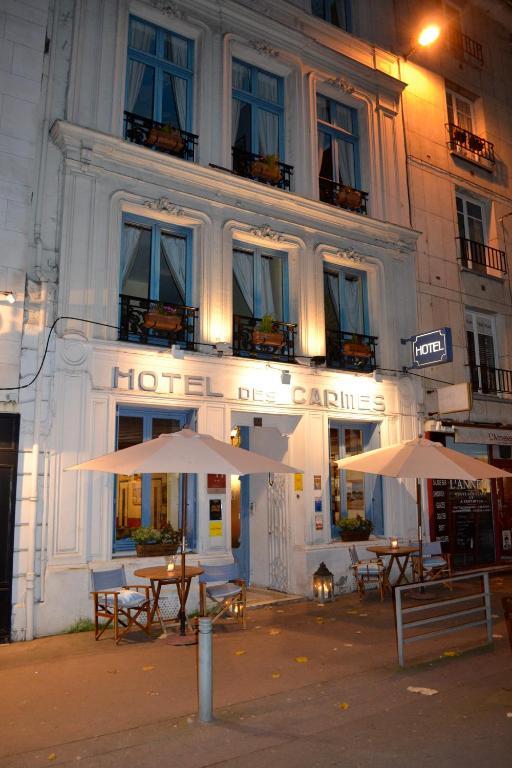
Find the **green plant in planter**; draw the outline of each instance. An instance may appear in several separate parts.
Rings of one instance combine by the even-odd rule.
[[[137,544],[154,544],[161,543],[162,539],[162,535],[160,531],[154,528],[142,526],[133,530],[131,534],[132,540]]]
[[[274,322],[273,318],[271,314],[265,314],[257,325],[255,330],[265,333],[272,333],[273,331]]]
[[[336,526],[340,531],[341,535],[346,532],[347,533],[360,534],[364,536],[368,536],[372,533],[374,526],[372,521],[364,518],[358,515],[354,518],[342,518],[337,522]]]

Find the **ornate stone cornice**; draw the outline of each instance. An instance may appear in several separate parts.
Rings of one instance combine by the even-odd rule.
[[[166,197],[161,197],[158,199],[149,199],[144,201],[143,204],[146,207],[152,210],[159,211],[164,211],[172,214],[176,216],[183,216],[184,214],[183,208],[179,207]]]
[[[355,90],[355,88],[349,81],[341,77],[333,78],[328,78],[325,82],[330,85],[335,87],[340,90],[348,94],[352,94]]]
[[[274,57],[275,58],[279,57],[279,51],[261,40],[252,40],[248,42],[251,46],[259,52],[270,57]]]
[[[183,11],[173,2],[169,2],[168,0],[153,0],[153,5],[162,13],[168,16],[176,18],[184,19],[185,15]]]
[[[277,242],[282,242],[284,239],[283,235],[277,232],[271,228],[269,224],[265,224],[258,227],[251,228],[250,233],[255,236],[271,240]]]
[[[351,261],[354,263],[365,263],[367,260],[365,256],[358,254],[355,250],[351,248],[345,249],[338,249],[335,255],[339,258],[343,258]]]

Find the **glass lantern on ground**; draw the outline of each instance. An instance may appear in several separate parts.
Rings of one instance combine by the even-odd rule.
[[[320,565],[313,575],[313,596],[315,600],[322,603],[334,600],[334,577],[323,561]]]

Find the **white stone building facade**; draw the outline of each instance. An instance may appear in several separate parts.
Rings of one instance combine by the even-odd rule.
[[[506,251],[498,223],[508,210],[507,141],[498,113],[506,123],[505,93],[497,92],[497,107],[485,112],[485,137],[499,148],[500,176],[454,155],[446,145],[446,77],[437,59],[404,59],[391,20],[391,3],[343,3],[349,32],[318,16],[320,4],[307,2],[177,2],[130,0],[55,0],[41,15],[34,139],[38,144],[26,183],[27,224],[8,276],[26,287],[24,306],[15,303],[12,342],[22,352],[4,386],[28,385],[2,407],[21,416],[13,557],[11,638],[24,639],[63,630],[76,618],[90,615],[90,571],[122,563],[131,575],[136,567],[154,563],[135,558],[128,532],[138,524],[176,523],[180,481],[176,476],[128,479],[64,471],[69,465],[185,424],[226,441],[230,439],[304,469],[303,477],[234,479],[224,493],[199,474],[190,505],[190,562],[238,560],[249,583],[310,596],[313,572],[323,560],[339,581],[349,574],[348,546],[340,541],[333,523],[341,516],[360,514],[372,518],[376,535],[411,537],[415,526],[415,489],[410,482],[336,475],[334,460],[346,453],[388,445],[417,435],[420,420],[434,412],[426,427],[446,432],[428,384],[402,370],[410,364],[410,348],[400,340],[441,325],[453,328],[455,362],[424,373],[453,383],[469,379],[464,318],[471,312],[496,316],[500,369],[510,368],[508,275],[484,274],[457,261],[457,197],[491,199],[488,247]],[[472,422],[503,422],[508,397],[476,391]],[[179,316],[181,326],[167,334],[143,325],[150,309]],[[269,315],[281,340],[277,347],[254,340],[262,316]],[[469,100],[469,65],[451,73],[449,90]],[[180,136],[172,149],[152,131],[179,122]],[[277,154],[279,175],[271,179],[253,164]],[[479,74],[482,94],[491,90],[492,75]],[[211,501],[221,500],[221,521],[210,516]],[[486,16],[484,31],[498,23]]]

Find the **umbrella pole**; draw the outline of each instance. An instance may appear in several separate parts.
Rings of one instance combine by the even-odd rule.
[[[185,595],[185,562],[186,558],[185,554],[186,538],[188,491],[188,473],[184,473],[183,479],[182,498],[182,510],[181,521],[182,529],[181,552],[181,562],[180,566],[181,570],[181,595]],[[180,600],[180,635],[183,636],[186,634],[186,621],[185,606],[181,604],[181,598]]]

